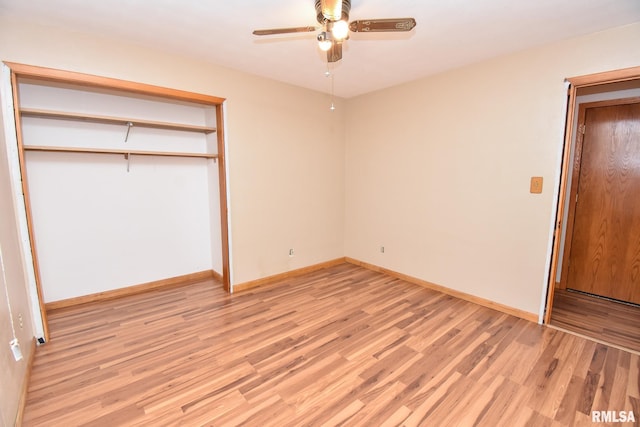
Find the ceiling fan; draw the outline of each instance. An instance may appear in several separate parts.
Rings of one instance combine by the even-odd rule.
[[[342,57],[342,45],[349,35],[349,31],[356,32],[403,32],[410,31],[417,25],[414,18],[373,19],[357,20],[348,23],[351,0],[316,0],[315,5],[317,20],[321,26],[313,26],[267,29],[253,31],[253,35],[260,36],[280,34],[313,32],[321,29],[317,37],[319,48],[327,53],[327,62],[338,62]]]

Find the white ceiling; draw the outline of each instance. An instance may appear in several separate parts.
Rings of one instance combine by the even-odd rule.
[[[335,92],[338,96],[351,97],[492,57],[555,41],[640,21],[640,0],[352,0],[350,19],[414,17],[418,26],[410,33],[382,34],[352,34],[344,49],[343,59],[334,66]],[[322,52],[318,50],[314,33],[290,36],[256,37],[251,34],[253,29],[316,25],[314,0],[0,0],[0,14],[123,40],[128,42],[202,59],[213,63],[324,92],[329,91],[329,80],[323,76],[327,66]]]

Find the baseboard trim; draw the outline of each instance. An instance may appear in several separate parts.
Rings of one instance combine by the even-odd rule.
[[[489,308],[526,320],[536,323],[538,322],[538,315],[533,313],[518,309],[489,300],[439,285],[401,273],[372,264],[351,258],[345,257],[346,262],[363,267],[370,270],[386,274],[411,283],[415,284],[467,301]]]
[[[34,336],[31,341],[29,357],[27,361],[27,368],[24,376],[23,383],[20,394],[18,405],[18,409],[14,425],[18,427],[22,426],[24,413],[26,405],[29,384],[33,365],[35,356],[36,346],[36,339]]]
[[[44,308],[48,311],[94,302],[109,300],[142,293],[161,288],[178,286],[182,286],[206,280],[215,279],[217,274],[218,278],[220,275],[212,270],[206,270],[198,272],[145,283],[107,291],[72,298],[46,303]]]
[[[232,287],[234,293],[241,292],[278,281],[298,276],[342,264],[346,262],[345,258],[343,257],[297,269],[251,281],[245,282]]]
[[[217,281],[223,282],[223,275],[219,273],[214,270],[211,270],[212,276],[213,279]]]

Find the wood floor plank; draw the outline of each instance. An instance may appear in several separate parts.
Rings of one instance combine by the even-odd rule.
[[[636,358],[631,358],[629,366],[629,380],[627,392],[627,395],[640,399],[640,357]]]
[[[443,425],[520,426],[529,425],[568,426],[590,424],[592,410],[633,411],[640,420],[640,355],[526,321],[351,264],[342,264],[231,295],[225,293],[219,283],[209,281],[52,311],[49,316],[52,341],[36,350],[24,416],[24,426],[78,425],[113,426],[184,425],[232,426],[237,425],[279,426],[390,425],[420,426]]]
[[[468,392],[457,404],[458,410],[452,412],[442,421],[443,425],[474,425],[484,411],[491,403],[500,387],[503,383],[504,379],[500,377],[495,377],[489,384],[485,384],[477,382],[474,383],[472,388]]]
[[[592,338],[638,352],[640,352],[640,306],[627,304],[573,291],[558,289],[554,293],[553,307],[551,319],[551,325],[588,336]]]
[[[330,418],[321,424],[314,423],[310,425],[320,425],[324,427],[332,426],[343,425],[357,413],[361,410],[364,405],[365,404],[358,400],[355,400],[351,402],[350,401],[349,405],[337,412]]]
[[[506,378],[499,375],[494,377],[494,381],[499,381],[500,384],[489,398],[489,404],[485,405],[477,415],[476,420],[476,424],[479,426],[490,426],[494,425],[496,420],[504,419],[506,420],[505,414],[510,406],[514,406],[512,402],[514,401],[517,396],[521,386]],[[486,399],[487,395],[482,397]]]

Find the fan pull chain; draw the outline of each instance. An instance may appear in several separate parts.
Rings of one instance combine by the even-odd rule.
[[[331,72],[329,68],[329,63],[327,63],[327,69],[325,72],[325,77],[329,78],[330,80],[330,101],[331,103],[329,108],[331,111],[335,111],[334,96],[334,76]]]
[[[332,73],[331,78],[331,103],[330,110],[333,111],[335,110],[334,99],[334,77]]]

